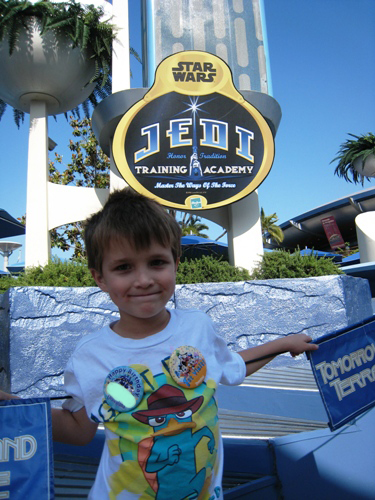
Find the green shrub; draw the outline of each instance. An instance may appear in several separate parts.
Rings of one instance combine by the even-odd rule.
[[[250,280],[262,280],[284,278],[297,278],[312,277],[330,275],[344,274],[338,266],[329,258],[318,258],[314,255],[302,256],[299,251],[292,254],[284,250],[278,250],[271,252],[266,252],[257,268],[250,275]]]
[[[0,293],[4,293],[9,287],[22,286],[38,286],[73,287],[96,286],[95,282],[92,277],[88,269],[85,261],[61,261],[58,259],[54,259],[43,268],[41,266],[29,268],[17,277],[13,277],[7,276],[0,278]]]
[[[297,278],[338,274],[344,274],[331,260],[326,258],[318,259],[314,256],[302,256],[298,253],[292,254],[286,251],[275,251],[273,252],[265,253],[260,264],[251,274],[245,269],[232,266],[228,262],[207,256],[197,259],[186,260],[180,263],[177,272],[176,280],[177,284],[205,283],[210,282],[229,282],[286,278]],[[18,286],[34,286],[75,287],[96,286],[85,260],[67,261],[61,261],[55,258],[43,268],[39,267],[30,268],[17,277],[5,276],[0,278],[0,293],[4,293],[8,288]]]
[[[211,256],[202,256],[202,258],[187,260],[180,262],[177,272],[176,280],[177,284],[205,283],[210,282],[225,282],[244,281],[249,279],[249,272],[245,269],[243,269],[232,266],[226,261],[216,259]]]
[[[44,267],[37,267],[29,268],[17,277],[7,276],[0,278],[0,293],[4,293],[8,288],[18,286],[38,286],[73,287],[96,286],[95,282],[92,277],[85,260],[67,261],[61,261],[55,258],[48,264]],[[223,282],[240,281],[249,279],[249,274],[247,270],[233,267],[227,262],[218,260],[209,256],[205,256],[200,259],[187,260],[179,265],[176,279],[178,284],[212,282]]]

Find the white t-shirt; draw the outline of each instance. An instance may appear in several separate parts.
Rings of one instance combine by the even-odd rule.
[[[217,406],[214,396],[218,384],[239,385],[245,377],[246,367],[240,355],[229,350],[224,340],[217,335],[209,317],[201,311],[170,310],[171,317],[167,327],[163,331],[140,340],[121,337],[108,326],[81,339],[67,365],[65,373],[65,390],[74,398],[65,402],[63,407],[75,412],[84,406],[89,417],[96,422],[103,422],[105,426],[106,441],[94,485],[88,499],[97,500],[116,499],[120,500],[141,499],[175,500],[189,498],[197,498],[202,491],[206,493],[199,498],[207,500],[223,499],[221,484],[223,463],[222,442],[218,426]],[[143,398],[135,408],[126,412],[113,411],[104,398],[104,383],[109,372],[120,366],[129,366],[141,375],[144,388]],[[207,372],[204,382],[194,389],[186,389],[176,384],[169,372],[168,361],[175,349],[182,346],[193,346],[201,352],[206,362]],[[162,429],[165,421],[173,418],[184,425],[183,429],[164,436]]]

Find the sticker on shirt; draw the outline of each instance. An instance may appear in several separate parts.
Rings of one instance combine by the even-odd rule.
[[[142,399],[144,390],[142,377],[134,368],[127,366],[120,366],[113,369],[106,378],[104,384],[104,397],[109,406],[116,411],[123,412],[129,411],[137,407]]]
[[[175,498],[177,484],[180,498],[200,498],[209,500],[213,494],[212,478],[217,476],[219,466],[217,458],[219,438],[219,432],[216,401],[213,397],[216,389],[215,382],[211,380],[201,383],[197,388],[187,389],[177,385],[171,376],[169,369],[169,357],[162,361],[163,372],[155,375],[145,368],[140,370],[141,365],[135,365],[144,382],[144,396],[137,407],[127,412],[117,412],[110,408],[104,399],[99,411],[100,415],[108,418],[104,425],[119,438],[108,441],[110,456],[120,456],[122,461],[117,471],[108,479],[114,498],[125,490],[152,499]]]
[[[206,375],[207,369],[205,360],[201,352],[197,348],[190,346],[180,346],[172,354],[169,361],[169,369],[172,377],[178,385],[190,389],[192,389],[200,385],[204,380]]]

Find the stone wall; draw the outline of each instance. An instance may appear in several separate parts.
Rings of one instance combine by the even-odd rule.
[[[220,335],[224,337],[231,349],[238,350],[250,347],[290,333],[307,333],[315,339],[326,333],[346,327],[372,315],[371,296],[367,280],[345,276],[326,276],[326,277],[283,280],[275,280],[228,283],[185,285],[178,285],[168,307],[174,308],[203,310],[211,317]],[[77,342],[81,337],[115,320],[119,315],[106,294],[95,288],[18,287],[10,290],[0,298],[0,388],[25,397],[62,395],[63,372],[65,365]],[[305,356],[300,356],[297,361],[288,355],[282,355],[271,362],[270,366],[309,366]]]

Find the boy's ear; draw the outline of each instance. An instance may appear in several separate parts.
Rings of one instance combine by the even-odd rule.
[[[177,258],[176,260],[175,267],[175,271],[177,271],[179,263],[180,263],[180,258]]]
[[[102,274],[98,271],[96,269],[90,268],[90,271],[96,283],[101,290],[106,292],[107,290],[105,282],[104,282]]]

